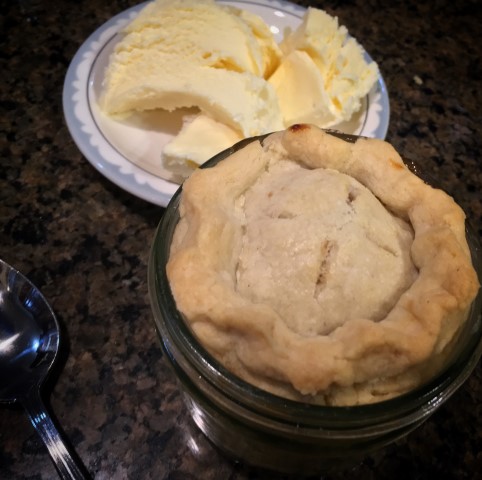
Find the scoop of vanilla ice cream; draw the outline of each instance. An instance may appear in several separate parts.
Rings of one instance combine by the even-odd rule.
[[[338,19],[321,10],[309,8],[298,28],[286,36],[281,44],[284,56],[280,66],[269,80],[277,92],[284,121],[287,126],[297,122],[313,123],[320,127],[327,127],[349,119],[361,106],[361,100],[371,89],[378,77],[378,68],[375,62],[367,62],[362,48],[353,38],[349,37],[347,29],[343,26],[339,26]]]
[[[230,147],[242,139],[241,135],[229,127],[205,115],[200,114],[194,117],[186,117],[183,125],[179,133],[164,147],[163,154],[166,165],[170,166],[185,165],[194,168],[205,162],[218,153]]]
[[[199,107],[203,112],[246,136],[250,136],[281,128],[282,122],[276,94],[272,86],[263,77],[266,72],[271,72],[275,66],[280,52],[267,39],[266,31],[252,15],[245,16],[235,9],[224,7],[211,0],[157,0],[146,6],[132,22],[125,28],[124,37],[117,45],[111,57],[105,76],[105,86],[100,103],[105,113],[112,114],[160,108],[170,111],[183,107]]]
[[[272,54],[265,51],[264,36],[259,26],[262,20],[252,14],[246,14],[238,9],[218,4],[213,0],[156,0],[141,10],[139,14],[123,31],[128,34],[134,34],[119,45],[118,50],[125,50],[133,47],[167,49],[172,53],[176,53],[185,59],[206,66],[243,72],[249,72],[263,77],[266,64],[270,62],[270,58],[265,62],[264,54]],[[270,48],[280,56],[281,53],[273,38]],[[255,25],[257,30],[253,32]]]
[[[321,72],[307,52],[300,50],[292,50],[283,60],[281,64],[269,81],[275,88],[278,97],[284,123],[287,127],[297,123],[312,123],[322,128],[336,124],[340,117],[338,110],[333,103],[324,85],[324,79]]]

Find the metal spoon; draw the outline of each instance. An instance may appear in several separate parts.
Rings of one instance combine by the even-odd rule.
[[[0,259],[0,402],[10,402],[19,401],[28,413],[31,422],[36,429],[47,448],[61,479],[84,479],[89,478],[85,468],[63,441],[60,434],[43,403],[40,394],[40,387],[56,358],[59,346],[59,326],[53,311],[40,291],[25,277],[19,272]]]

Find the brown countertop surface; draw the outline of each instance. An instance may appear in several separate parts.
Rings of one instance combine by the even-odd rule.
[[[247,479],[280,478],[225,460],[191,424],[170,370],[162,355],[152,321],[147,292],[147,265],[151,240],[164,209],[137,198],[114,185],[88,163],[71,138],[62,112],[62,88],[69,62],[85,39],[99,26],[114,15],[136,4],[135,0],[83,1],[14,0],[1,2],[0,75],[0,239],[1,257],[31,278],[49,300],[64,328],[66,341],[59,370],[45,391],[50,407],[94,479]],[[389,92],[391,115],[387,138],[404,155],[416,161],[460,202],[480,238],[482,230],[482,154],[481,35],[482,4],[476,0],[436,1],[327,0],[297,3],[321,7],[339,18],[378,63]],[[419,429],[377,455],[370,456],[348,474],[332,475],[325,478],[381,479],[474,479],[482,469],[482,368],[480,364],[462,388]],[[9,405],[0,407],[0,479],[56,479],[55,470],[42,443],[20,407]]]

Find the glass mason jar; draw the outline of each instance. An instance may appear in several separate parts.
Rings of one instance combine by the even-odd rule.
[[[401,438],[420,425],[460,387],[474,369],[482,354],[481,290],[472,305],[468,319],[460,333],[452,355],[442,371],[427,383],[401,396],[374,404],[348,407],[321,406],[284,399],[249,384],[232,374],[207,352],[195,337],[178,310],[170,289],[166,271],[172,237],[179,218],[179,205],[183,188],[179,188],[166,209],[155,235],[149,263],[149,292],[155,325],[161,341],[161,347],[177,378],[184,395],[185,402],[196,425],[218,448],[232,458],[255,466],[288,473],[313,474],[329,471],[361,460],[363,456]],[[476,234],[468,228],[467,236],[475,267],[480,280],[482,276],[482,255]],[[248,139],[221,153],[205,164],[203,168],[211,167],[254,139]]]

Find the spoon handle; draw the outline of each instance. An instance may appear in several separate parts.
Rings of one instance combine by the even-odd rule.
[[[27,412],[31,422],[37,431],[48,450],[51,458],[61,478],[67,480],[85,480],[91,478],[73,450],[69,448],[63,440],[60,433],[49,414],[41,398],[39,390],[33,388],[30,393],[22,401],[23,406]]]

